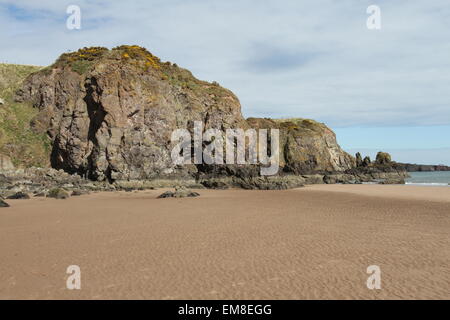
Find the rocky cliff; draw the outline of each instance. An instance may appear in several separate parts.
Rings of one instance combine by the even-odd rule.
[[[282,120],[243,118],[238,98],[230,91],[221,87],[216,83],[210,83],[196,79],[189,71],[169,62],[162,62],[145,49],[137,46],[121,46],[110,50],[103,48],[85,48],[75,52],[63,54],[54,64],[29,76],[15,96],[17,101],[31,103],[39,112],[32,122],[35,132],[47,132],[52,142],[51,163],[52,167],[85,176],[98,181],[117,181],[171,179],[189,179],[203,177],[216,169],[202,165],[174,166],[170,154],[172,149],[171,136],[174,129],[181,128],[192,130],[194,120],[204,122],[204,129],[215,128],[222,130],[229,128],[280,128],[280,175],[289,174],[299,175],[341,173],[355,166],[355,160],[340,148],[332,131],[324,125],[311,120],[300,119]],[[231,169],[217,171],[222,175],[240,175],[253,175],[254,170],[236,166]]]
[[[281,120],[250,118],[247,120],[250,127],[258,129],[273,128],[279,129],[280,135],[280,165],[285,173],[300,174],[328,173],[335,172],[342,172],[355,166],[355,159],[341,149],[337,142],[335,133],[325,125],[309,119],[285,119]]]
[[[450,166],[442,165],[430,165],[416,164],[402,163],[397,164],[403,169],[409,172],[422,172],[443,171],[450,171]]]
[[[239,101],[233,93],[217,85],[195,79],[190,72],[170,63],[164,63],[144,49],[136,46],[123,46],[110,50],[99,48],[87,48],[68,54],[64,54],[51,66],[30,76],[16,96],[19,101],[30,101],[40,112],[33,122],[33,126],[39,131],[46,130],[53,143],[51,162],[53,167],[72,173],[78,173],[96,180],[128,180],[151,179],[166,176],[178,176],[192,173],[196,168],[175,168],[170,157],[171,146],[170,141],[172,131],[177,128],[189,128],[194,121],[203,121],[206,127],[228,128],[243,127],[246,123],[241,114]]]
[[[399,163],[392,161],[391,154],[381,151],[377,153],[375,161],[371,161],[370,157],[366,156],[363,160],[359,152],[355,155],[356,161],[356,167],[353,168],[346,171],[347,174],[354,175],[360,182],[376,182],[384,184],[405,184],[405,179],[409,177],[409,176],[405,169]]]

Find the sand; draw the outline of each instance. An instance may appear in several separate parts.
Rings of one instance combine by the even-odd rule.
[[[98,193],[62,200],[36,198],[29,200],[10,200],[11,208],[0,208],[0,299],[429,299],[450,299],[450,188],[407,186],[331,186],[323,185],[283,191],[200,190],[201,197],[181,199],[156,199],[164,190],[133,192]],[[78,265],[81,269],[81,290],[67,290],[66,285],[68,265]],[[368,265],[378,265],[381,270],[381,290],[369,290],[366,285]]]

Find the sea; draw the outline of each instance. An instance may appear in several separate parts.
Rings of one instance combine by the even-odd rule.
[[[435,171],[433,172],[409,172],[410,178],[406,178],[406,184],[411,185],[435,186],[450,186],[450,171]]]

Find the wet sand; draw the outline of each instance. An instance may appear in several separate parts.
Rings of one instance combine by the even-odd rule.
[[[200,190],[201,197],[181,199],[156,199],[164,190],[143,191],[136,193],[119,192],[94,194],[62,200],[36,198],[29,200],[9,200],[11,208],[0,208],[0,299],[427,299],[450,299],[450,188],[407,186],[339,186],[320,185],[285,191]],[[66,267],[77,264],[81,269],[81,290],[67,290],[66,285]],[[369,290],[366,285],[368,265],[378,265],[381,269],[381,290]]]

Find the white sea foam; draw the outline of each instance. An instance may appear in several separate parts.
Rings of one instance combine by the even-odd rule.
[[[445,186],[449,187],[450,185],[447,183],[437,183],[427,182],[421,183],[409,182],[404,183],[407,185],[425,186]]]
[[[436,171],[432,172],[409,172],[410,177],[406,180],[406,184],[410,185],[427,186],[449,186],[450,180],[450,171]]]

